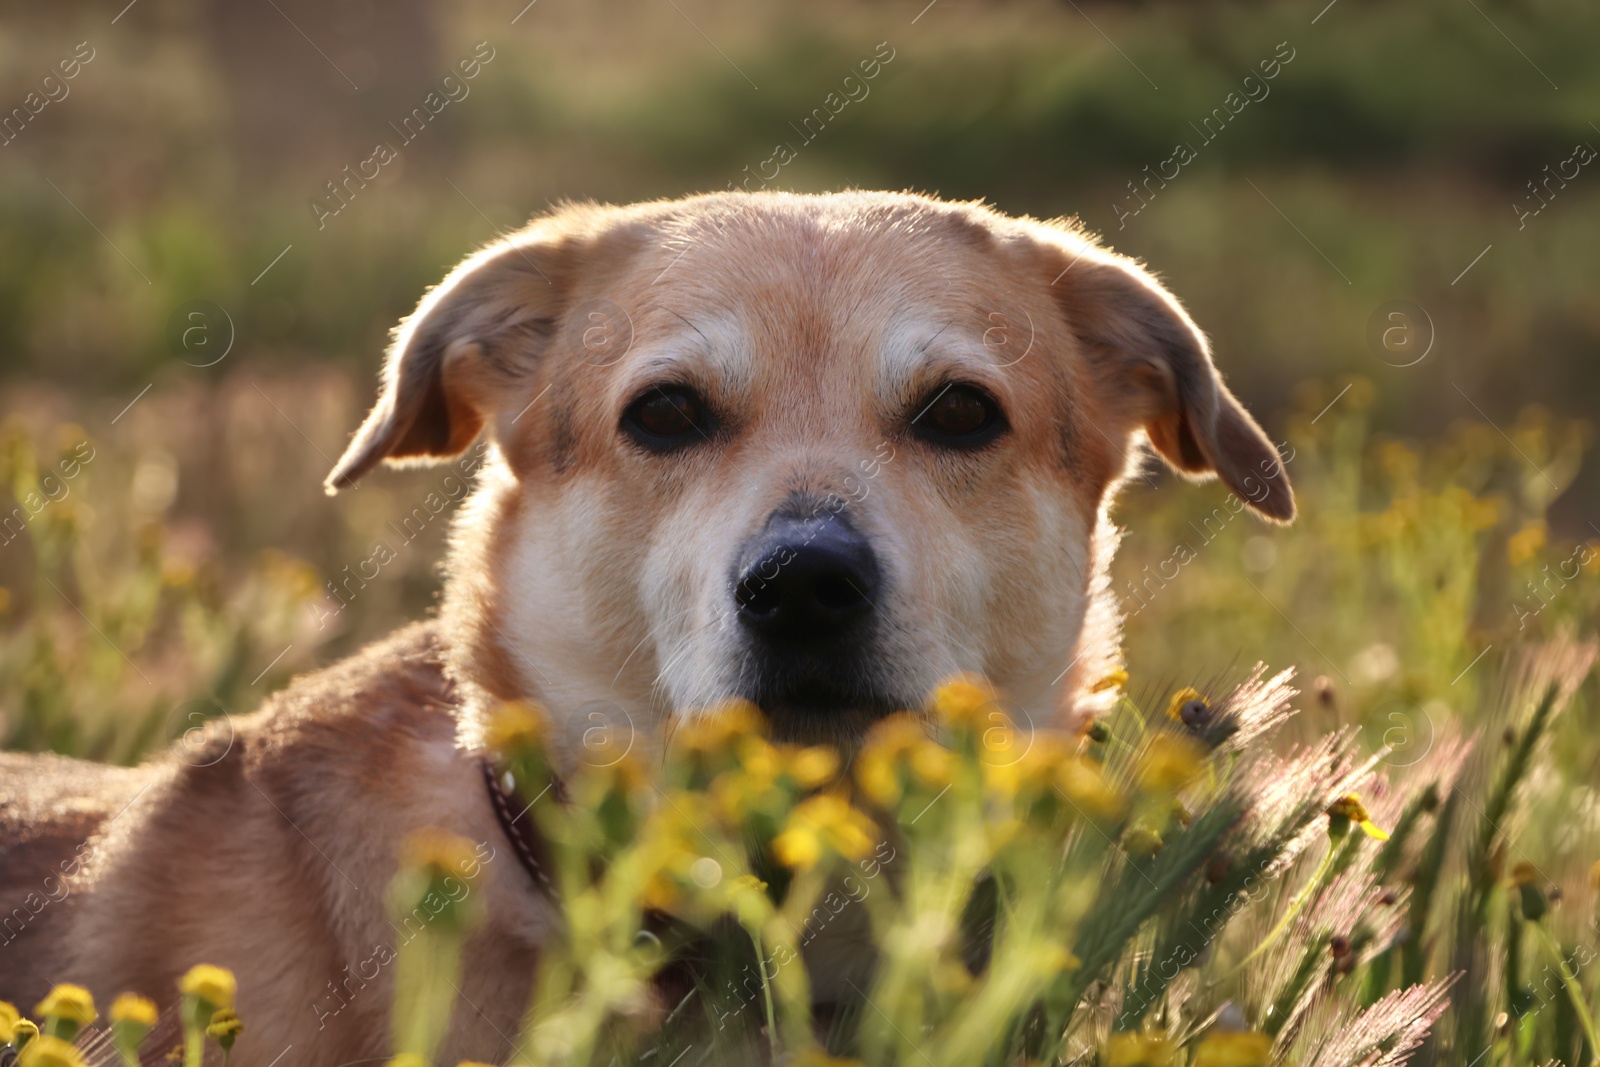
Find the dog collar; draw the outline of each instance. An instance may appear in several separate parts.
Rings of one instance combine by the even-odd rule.
[[[513,803],[519,799],[515,780],[509,771],[499,771],[489,759],[481,757],[479,761],[491,804],[504,834],[509,839],[522,866],[540,889],[553,900],[559,900],[559,893],[549,874],[549,847],[530,817],[531,803],[518,810],[513,810]]]

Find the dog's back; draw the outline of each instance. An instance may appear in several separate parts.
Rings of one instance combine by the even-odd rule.
[[[477,763],[455,750],[451,695],[434,624],[407,627],[343,662],[295,682],[252,715],[214,720],[199,738],[138,769],[110,768],[52,756],[0,755],[0,901],[15,908],[0,940],[0,997],[28,1011],[53,981],[81,982],[103,1003],[123,990],[141,993],[170,1009],[181,973],[202,961],[232,968],[239,976],[239,1013],[251,1028],[231,1057],[237,1067],[263,1067],[292,1043],[304,1063],[335,1064],[377,1054],[387,1047],[394,953],[415,934],[413,915],[392,923],[384,896],[407,832],[431,824],[480,843],[481,875],[463,891],[483,897],[481,923],[468,948],[484,967],[462,976],[463,995],[477,1008],[459,1016],[445,1049],[456,1057],[486,1060],[502,1054],[531,993],[532,951],[550,918],[549,907],[506,847]]]
[[[68,917],[75,907],[73,880],[92,851],[91,840],[151,782],[152,769],[115,767],[51,755],[0,754],[0,908],[0,990],[29,1008],[49,985],[48,961],[61,959]]]

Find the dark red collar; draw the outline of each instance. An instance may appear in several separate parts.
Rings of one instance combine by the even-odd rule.
[[[553,900],[559,900],[559,893],[549,874],[551,865],[548,845],[530,817],[531,803],[517,810],[513,807],[522,803],[511,774],[498,771],[488,758],[479,759],[491,805],[522,866],[540,889]]]

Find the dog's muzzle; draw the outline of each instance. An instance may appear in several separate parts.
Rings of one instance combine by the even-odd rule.
[[[842,720],[881,715],[890,703],[879,687],[874,636],[884,582],[880,564],[868,540],[855,529],[843,512],[813,515],[777,513],[742,552],[732,585],[738,623],[746,641],[745,695],[766,710],[780,733],[810,725],[844,726]]]
[[[879,566],[870,545],[837,514],[816,518],[774,517],[762,538],[749,550],[734,587],[740,624],[758,640],[773,647],[796,650],[857,639],[873,611],[880,584]]]

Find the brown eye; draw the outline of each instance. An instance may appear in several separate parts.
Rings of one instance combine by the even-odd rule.
[[[632,403],[623,416],[622,429],[638,443],[651,450],[664,451],[702,442],[711,434],[712,426],[704,404],[693,390],[681,387],[652,387]]]
[[[960,384],[951,384],[936,390],[922,402],[920,412],[911,423],[919,436],[933,444],[951,448],[976,448],[988,443],[1005,430],[1006,425],[997,403],[984,392],[974,387]]]

